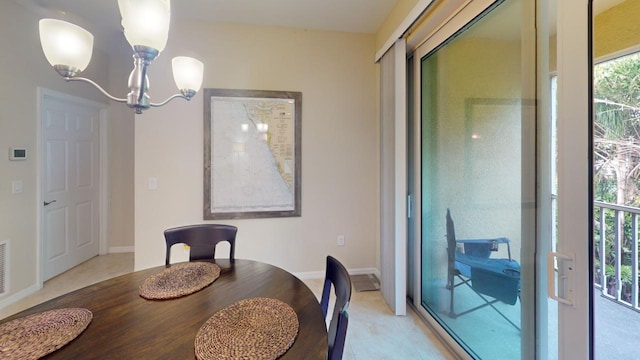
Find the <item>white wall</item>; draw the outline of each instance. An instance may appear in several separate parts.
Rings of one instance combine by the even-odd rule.
[[[264,261],[294,272],[324,271],[326,254],[336,255],[350,269],[375,267],[378,263],[377,252],[379,241],[379,180],[378,69],[373,60],[375,37],[370,35],[219,23],[192,22],[173,24],[167,48],[154,63],[150,72],[153,101],[161,101],[175,91],[170,72],[170,57],[183,54],[201,58],[205,64],[204,88],[219,88],[302,91],[302,216],[298,218],[279,218],[248,220],[219,221],[239,226],[235,257]],[[165,252],[163,232],[168,227],[203,222],[203,99],[201,91],[191,102],[176,100],[163,108],[151,109],[135,119],[135,268],[140,269],[162,264]],[[158,178],[158,191],[147,191],[148,177]],[[335,241],[338,234],[345,234],[346,246],[338,247]]]
[[[38,225],[37,212],[40,206],[38,196],[38,169],[39,155],[37,151],[38,137],[37,88],[42,87],[101,102],[106,101],[97,91],[93,91],[89,85],[76,83],[68,84],[55,72],[45,59],[39,43],[38,26],[39,16],[31,13],[25,8],[10,1],[1,1],[0,6],[0,47],[2,51],[0,58],[0,147],[0,241],[10,240],[8,277],[9,292],[0,298],[0,301],[16,293],[35,286],[38,266]],[[105,85],[107,77],[107,58],[104,54],[94,50],[92,62],[86,71],[86,75]],[[28,152],[28,159],[24,161],[9,161],[8,156],[9,147],[25,147]],[[12,180],[23,180],[23,193],[12,195],[11,190]]]

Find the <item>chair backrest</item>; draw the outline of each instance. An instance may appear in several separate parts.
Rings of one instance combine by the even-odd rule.
[[[342,359],[348,322],[348,308],[351,295],[352,286],[350,277],[345,267],[336,259],[327,255],[326,273],[321,300],[321,305],[324,316],[326,320],[332,284],[336,297],[335,304],[328,332],[328,360],[337,360]]]
[[[447,209],[446,218],[446,226],[447,248],[447,252],[449,261],[455,261],[456,241],[454,225],[449,209]]]
[[[165,265],[169,266],[171,248],[174,244],[183,243],[190,247],[190,254],[189,259],[190,261],[215,258],[215,248],[218,242],[227,240],[230,244],[230,260],[234,261],[235,241],[237,227],[228,225],[216,224],[199,224],[179,227],[168,229],[164,232],[166,243],[166,256]]]

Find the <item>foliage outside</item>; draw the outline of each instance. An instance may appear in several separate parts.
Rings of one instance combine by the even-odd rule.
[[[595,201],[640,208],[640,54],[633,54],[596,65],[594,71],[594,187]],[[615,269],[616,256],[620,256],[621,300],[631,303],[631,297],[633,280],[632,271],[633,241],[631,213],[623,212],[616,218],[615,211],[607,209],[601,213],[605,215],[605,229],[600,228],[600,208],[596,207],[594,216],[595,260],[596,281],[606,287],[609,294],[615,296],[617,288]],[[620,228],[621,254],[617,254],[615,239],[616,220]],[[600,278],[601,264],[604,257],[606,281],[602,283]],[[600,243],[603,230],[605,237],[604,256],[600,253]]]

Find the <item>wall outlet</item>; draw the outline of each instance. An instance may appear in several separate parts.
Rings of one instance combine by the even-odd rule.
[[[158,182],[157,178],[153,177],[149,177],[148,180],[148,190],[154,191],[157,190],[158,186]]]
[[[340,246],[344,246],[345,244],[345,236],[343,235],[338,235],[337,238],[337,245]]]

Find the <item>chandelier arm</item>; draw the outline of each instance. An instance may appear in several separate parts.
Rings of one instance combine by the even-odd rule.
[[[176,98],[182,98],[187,100],[188,102],[190,99],[190,97],[188,97],[182,94],[178,93],[176,93],[164,101],[160,103],[150,103],[150,106],[153,107],[159,107],[164,105]]]
[[[88,83],[92,85],[100,91],[100,92],[111,100],[123,103],[127,103],[127,99],[125,98],[118,98],[111,95],[99,85],[95,82],[87,78],[79,77],[65,77],[63,78],[67,81],[79,81]]]

